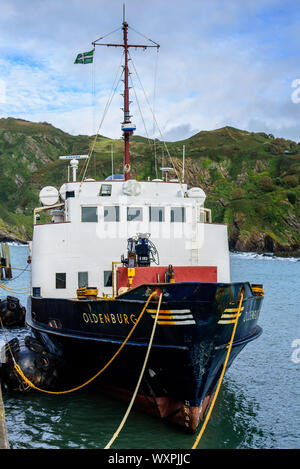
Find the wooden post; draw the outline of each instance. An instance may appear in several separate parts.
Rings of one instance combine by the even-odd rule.
[[[4,407],[2,397],[1,384],[1,380],[0,382],[0,449],[10,449],[8,439],[6,426],[5,417]]]
[[[8,244],[4,243],[1,244],[2,248],[2,263],[3,261],[3,257],[5,260],[5,267],[3,268],[5,273],[5,277],[8,278],[12,278],[11,262],[10,255],[10,250]]]

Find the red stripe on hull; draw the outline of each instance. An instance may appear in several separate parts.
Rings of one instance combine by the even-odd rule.
[[[176,283],[183,282],[217,282],[217,266],[173,266],[174,272],[174,279]],[[165,266],[151,266],[149,267],[135,267],[135,275],[133,279],[132,287],[136,287],[142,284],[149,283],[165,282],[165,275],[169,267]],[[117,270],[117,288],[128,286],[128,271],[127,267],[119,267]]]
[[[190,432],[195,432],[199,424],[203,418],[213,396],[206,396],[201,406],[190,406],[172,397],[158,397],[145,395],[140,393],[136,397],[134,404],[134,408],[159,418],[167,422],[181,426]],[[129,402],[132,396],[130,392],[125,389],[107,385],[103,385],[100,390],[112,397],[125,402]]]

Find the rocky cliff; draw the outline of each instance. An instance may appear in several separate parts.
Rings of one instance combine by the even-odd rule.
[[[207,193],[206,206],[212,209],[214,222],[228,224],[230,249],[244,251],[269,252],[284,255],[300,255],[300,144],[260,132],[252,133],[229,127],[211,131],[203,131],[184,141],[169,142],[167,146],[173,162],[168,157],[165,145],[158,140],[154,142],[138,136],[133,137],[131,146],[133,177],[145,180],[160,176],[159,167],[175,165],[171,177],[182,176],[182,149],[185,144],[185,181],[190,186],[201,186]],[[28,241],[32,234],[32,213],[38,202],[38,192],[44,185],[53,185],[59,188],[66,178],[66,164],[57,158],[63,154],[87,153],[94,138],[86,136],[72,136],[46,123],[35,123],[11,118],[0,120],[0,238]],[[99,136],[86,177],[102,179],[111,174],[111,148],[114,152],[114,173],[122,172],[122,139],[114,140]]]

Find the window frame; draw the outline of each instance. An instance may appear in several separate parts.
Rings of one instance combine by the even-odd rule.
[[[104,287],[112,287],[112,271],[110,270],[104,270],[103,273],[103,283]]]
[[[66,273],[60,272],[56,272],[55,275],[55,288],[58,289],[66,289]],[[62,280],[62,285],[64,286],[58,286],[58,282],[61,282]],[[63,280],[58,278],[58,276],[62,276]]]
[[[41,287],[32,287],[32,296],[35,297],[41,297]]]
[[[107,206],[103,206],[103,221],[106,222],[120,222],[120,206],[118,205],[105,205]],[[109,220],[105,219],[105,210],[110,209],[111,209],[113,208],[115,209],[116,219],[112,220]]]
[[[82,271],[78,272],[78,288],[88,287],[89,278],[88,271]],[[83,285],[81,281],[80,283],[80,274],[86,274],[86,276],[87,282],[84,284]]]
[[[112,192],[112,184],[101,184],[99,195],[99,196],[103,197],[107,197],[111,196]],[[103,189],[105,186],[110,188],[109,194],[107,193],[103,193]]]
[[[185,223],[186,221],[186,208],[183,206],[171,206],[170,211],[170,222],[173,223]],[[179,220],[172,219],[172,211],[174,210],[178,210],[179,208],[182,212],[180,213],[183,213],[183,219]],[[174,215],[174,212],[173,213]]]
[[[128,208],[127,206],[127,221],[132,222],[132,221],[135,222],[139,222],[143,221],[143,207],[133,207],[129,206]],[[130,219],[128,218],[129,214],[129,210],[132,209],[140,210],[140,217],[142,218],[138,218]]]
[[[159,206],[149,206],[149,222],[159,222],[157,223],[165,222],[165,207]],[[152,209],[162,210],[162,219],[155,220],[151,219],[151,213]]]
[[[81,206],[81,222],[84,223],[98,223],[98,206]],[[84,209],[95,209],[96,220],[83,220],[83,215]]]

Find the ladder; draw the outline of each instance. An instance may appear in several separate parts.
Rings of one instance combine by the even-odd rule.
[[[191,248],[191,265],[195,266],[199,264],[199,250],[198,229],[198,221],[200,221],[200,207],[196,205],[192,207],[192,227]]]

